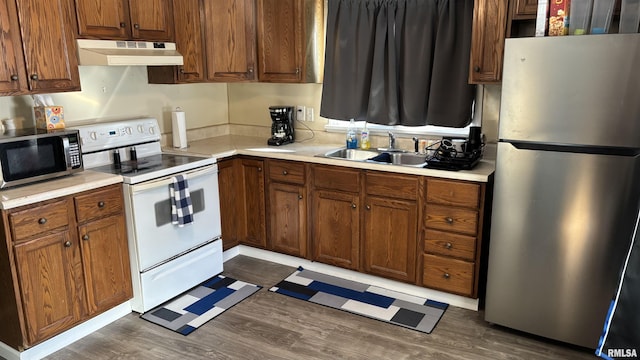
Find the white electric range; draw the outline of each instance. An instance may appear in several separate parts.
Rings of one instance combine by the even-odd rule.
[[[134,311],[143,313],[221,272],[223,268],[217,166],[215,158],[171,154],[162,152],[160,141],[161,136],[158,121],[152,117],[110,122],[98,122],[79,125],[74,127],[79,130],[85,169],[122,175],[127,229],[134,291],[134,297],[131,303]],[[169,186],[178,173],[186,176],[193,206],[193,222],[182,227],[172,224]]]

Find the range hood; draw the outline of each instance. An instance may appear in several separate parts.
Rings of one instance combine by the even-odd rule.
[[[183,65],[183,56],[176,49],[175,43],[114,40],[99,40],[77,39],[79,65],[125,66],[141,66],[145,65],[150,66]]]

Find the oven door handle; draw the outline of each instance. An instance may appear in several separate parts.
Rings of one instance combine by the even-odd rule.
[[[131,186],[131,194],[136,193],[164,186],[167,186],[173,182],[173,177],[179,174],[174,174],[161,178],[137,184]],[[217,163],[209,166],[190,171],[179,173],[181,174],[185,174],[188,180],[199,177],[208,175],[212,175],[217,174],[218,170]]]

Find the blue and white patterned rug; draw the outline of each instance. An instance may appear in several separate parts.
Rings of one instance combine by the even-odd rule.
[[[448,306],[447,304],[366,284],[335,277],[304,269],[300,266],[297,271],[270,289],[271,291],[315,303],[394,324],[426,333],[431,333],[441,318]]]
[[[223,276],[218,275],[183,294],[143,314],[141,318],[184,335],[188,335],[207,322],[253,294],[263,287]]]

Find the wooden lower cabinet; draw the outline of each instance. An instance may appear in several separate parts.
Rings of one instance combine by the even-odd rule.
[[[312,248],[312,260],[357,271],[359,267],[360,221],[360,203],[358,194],[327,190],[317,190],[313,192],[312,205]]]
[[[239,200],[241,188],[239,185],[240,172],[239,174],[240,162],[240,158],[231,158],[218,161],[218,169],[219,193],[221,213],[221,226],[222,232],[223,250],[227,250],[240,244],[240,229],[242,225],[241,212],[243,208]]]
[[[416,263],[416,242],[418,225],[417,216],[417,206],[415,201],[402,200],[369,196],[365,202],[364,226],[365,230],[363,259],[365,271],[369,273],[401,281],[414,283],[416,279],[415,275]]]
[[[253,158],[241,158],[239,166],[241,191],[235,199],[240,202],[241,211],[240,215],[241,221],[240,242],[247,245],[266,248],[266,218],[264,160]]]
[[[26,339],[26,344],[33,344],[62,332],[80,321],[86,315],[86,307],[84,283],[82,276],[82,264],[79,245],[67,228],[50,235],[44,236],[18,244],[14,247],[17,272],[17,280],[20,285],[25,321]]]
[[[0,322],[4,325],[0,329],[0,341],[21,351],[74,326],[87,319],[119,305],[132,297],[132,289],[121,184],[116,184],[91,191],[8,210],[3,210],[1,226],[4,243],[0,250],[0,284],[5,292],[0,299]]]
[[[270,248],[275,251],[304,258],[307,256],[307,221],[306,210],[307,206],[306,195],[306,190],[304,186],[290,184],[276,183],[272,183],[269,187],[269,236]]]

